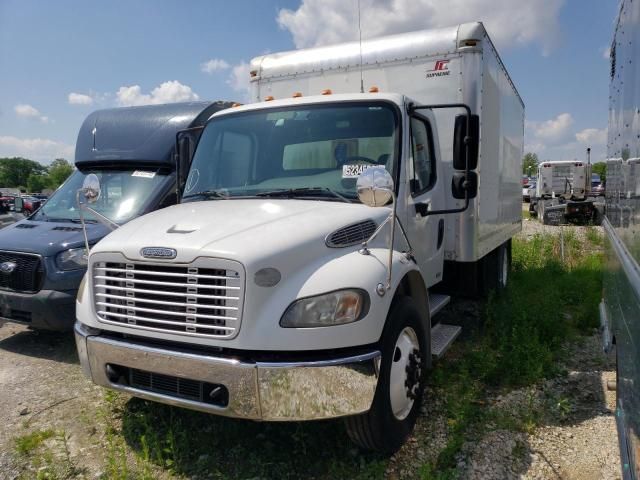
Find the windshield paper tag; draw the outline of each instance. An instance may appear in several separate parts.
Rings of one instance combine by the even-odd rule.
[[[376,165],[371,165],[358,164],[354,165],[343,165],[342,174],[342,178],[356,178],[366,170],[373,167],[379,167]]]
[[[143,171],[134,171],[131,176],[134,177],[150,178],[154,178],[156,174],[155,172]]]

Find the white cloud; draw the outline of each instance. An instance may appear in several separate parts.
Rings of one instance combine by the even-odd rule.
[[[36,119],[46,124],[49,120],[47,116],[42,115],[40,111],[34,107],[28,104],[19,104],[14,107],[15,114],[20,117]]]
[[[120,87],[116,94],[118,104],[122,106],[130,106],[154,104],[159,104],[198,100],[199,96],[188,86],[182,84],[176,80],[165,82],[155,88],[148,94],[142,93],[141,87],[138,85]]]
[[[8,157],[19,156],[39,161],[43,163],[49,163],[56,158],[65,158],[73,162],[75,148],[71,145],[66,144],[62,142],[41,138],[20,138],[12,136],[0,136],[0,157]]]
[[[575,136],[576,140],[581,143],[587,145],[598,144],[603,145],[607,143],[607,129],[588,128],[578,132]]]
[[[249,82],[250,78],[249,74],[250,70],[250,65],[243,61],[242,62],[232,67],[231,72],[227,80],[227,83],[234,91],[243,93],[243,101],[247,101],[249,96]]]
[[[573,117],[568,113],[562,113],[552,119],[540,122],[534,121],[528,121],[525,123],[527,136],[533,137],[540,142],[547,144],[557,145],[567,140],[571,137],[571,127],[573,124]]]
[[[215,58],[202,63],[200,66],[202,72],[206,73],[211,74],[215,72],[228,69],[231,66],[224,60]]]
[[[361,19],[363,38],[430,28],[444,27],[481,19],[499,48],[536,43],[540,45],[544,54],[548,53],[560,37],[559,12],[566,0],[361,0]],[[357,0],[303,0],[297,10],[282,9],[278,12],[277,21],[280,27],[291,32],[297,48],[329,44],[358,39]]]
[[[72,105],[89,105],[93,104],[94,100],[92,96],[84,94],[72,92],[68,94],[68,103]]]

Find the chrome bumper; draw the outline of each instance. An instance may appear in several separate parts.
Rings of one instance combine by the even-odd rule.
[[[311,362],[282,363],[276,362],[258,362],[250,363],[237,360],[206,355],[173,351],[155,347],[144,346],[106,338],[94,334],[80,323],[76,323],[74,331],[80,360],[84,373],[98,385],[126,392],[134,396],[154,401],[231,417],[270,421],[295,421],[334,418],[364,413],[370,409],[376,389],[381,355],[379,351],[373,351],[362,355]],[[107,365],[114,365],[213,384],[223,385],[228,390],[228,404],[224,407],[132,387],[122,383],[112,382],[107,375]]]

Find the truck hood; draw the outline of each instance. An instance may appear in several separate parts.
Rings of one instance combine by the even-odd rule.
[[[25,219],[19,222],[6,227],[0,230],[0,250],[35,253],[46,257],[55,255],[61,251],[71,248],[84,247],[84,239],[81,223],[38,221]],[[100,224],[87,224],[87,234],[90,244],[95,243],[109,232],[108,228]]]
[[[336,202],[290,199],[230,199],[185,203],[154,212],[129,222],[103,239],[91,252],[120,252],[132,260],[141,259],[140,249],[151,246],[174,248],[178,252],[174,262],[188,263],[201,255],[236,260],[246,265],[264,260],[282,252],[292,252],[306,248],[309,255],[318,250],[326,251],[325,237],[339,228],[368,219],[380,224],[389,213],[389,208],[371,208],[361,204]]]

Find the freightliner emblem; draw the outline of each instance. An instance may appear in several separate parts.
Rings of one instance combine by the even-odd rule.
[[[143,257],[147,258],[151,258],[172,259],[176,257],[177,253],[176,249],[161,247],[143,247],[140,252]],[[0,270],[2,267],[0,264]]]
[[[17,265],[15,262],[8,261],[0,264],[0,272],[7,275],[11,273],[16,269]]]

